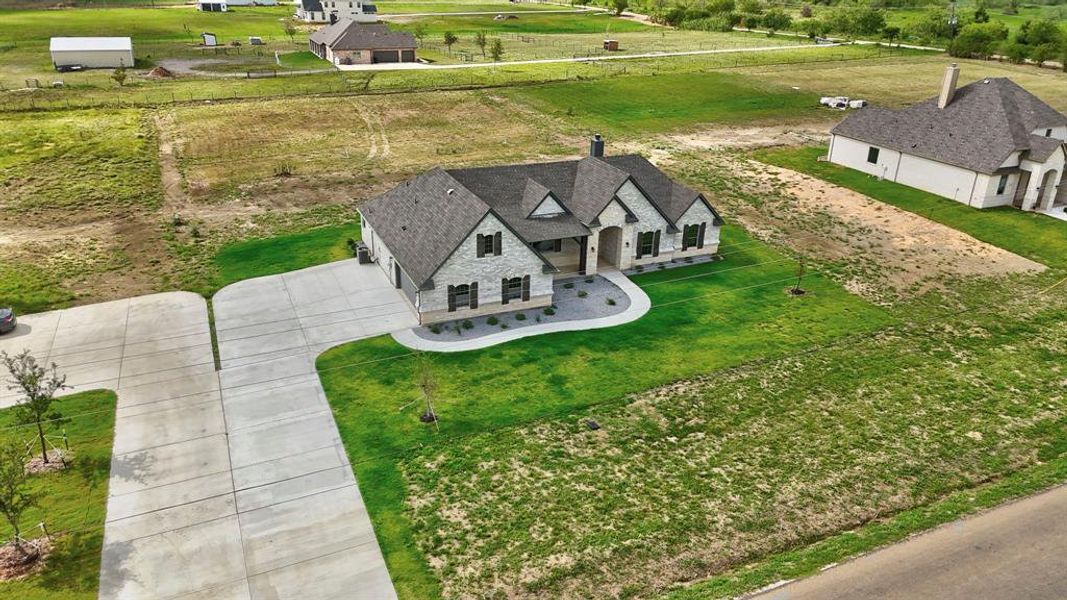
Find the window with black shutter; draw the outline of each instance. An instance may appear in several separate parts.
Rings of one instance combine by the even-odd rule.
[[[479,234],[477,236],[476,245],[477,257],[480,258],[485,256],[486,252],[485,247],[486,236]]]
[[[683,230],[682,250],[688,250],[689,248],[698,247],[699,241],[700,225],[694,224],[692,225],[686,225]]]
[[[653,232],[641,232],[638,236],[638,245],[636,258],[642,258],[643,256],[653,254],[654,246],[658,232]]]
[[[704,248],[706,229],[706,223],[702,222],[699,227],[699,231],[698,238],[697,248]]]
[[[660,230],[655,230],[653,238],[653,245],[652,254],[654,257],[659,255],[660,243]]]
[[[496,232],[495,234],[487,235],[478,234],[477,239],[477,257],[492,256],[498,256],[502,254],[502,232]]]
[[[474,282],[469,285],[469,296],[468,305],[472,310],[478,307],[478,282]]]
[[[523,288],[524,290],[523,278],[519,277],[515,277],[513,278],[504,278],[502,282],[502,303],[506,304],[513,300],[523,299]]]
[[[530,275],[525,275],[521,280],[521,297],[523,301],[528,301],[530,298],[530,288],[531,280]]]
[[[493,237],[493,254],[498,256],[502,254],[502,232],[496,232]]]
[[[449,311],[454,311],[458,308],[467,308],[471,306],[472,290],[472,286],[467,284],[460,284],[462,285],[449,286]]]

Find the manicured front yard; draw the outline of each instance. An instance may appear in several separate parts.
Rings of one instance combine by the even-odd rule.
[[[215,258],[220,278],[218,288],[245,279],[287,272],[353,257],[346,241],[361,239],[361,228],[359,222],[319,228],[299,233],[268,238],[247,240],[228,245],[219,250]]]
[[[1054,267],[1067,267],[1067,224],[1049,217],[1008,207],[978,209],[910,187],[872,177],[864,173],[816,159],[826,154],[827,148],[814,147],[773,148],[754,152],[754,157],[761,161],[807,174],[858,192],[962,231],[980,240]]]
[[[439,534],[413,529],[406,491],[411,482],[403,477],[397,463],[420,464],[457,439],[601,406],[624,405],[627,394],[753,360],[795,351],[851,333],[871,331],[890,323],[889,316],[818,275],[809,275],[803,284],[811,293],[797,299],[785,293],[796,268],[792,261],[734,228],[726,228],[722,250],[726,261],[639,275],[633,279],[652,297],[653,310],[637,322],[611,329],[539,336],[480,351],[442,355],[427,355],[439,382],[440,433],[418,421],[419,406],[398,410],[419,397],[415,384],[416,361],[388,336],[361,341],[331,350],[318,359],[319,372],[401,598],[432,598],[440,595],[436,574],[431,574],[420,548],[427,550],[426,540]],[[507,527],[494,521],[489,527]]]
[[[97,594],[115,416],[116,395],[109,391],[89,391],[61,398],[53,405],[70,421],[45,433],[59,437],[66,431],[73,456],[73,464],[63,471],[32,476],[32,491],[39,494],[39,506],[26,512],[20,522],[24,537],[31,538],[41,535],[36,525],[42,521],[56,538],[56,546],[44,571],[19,581],[0,582],[0,597],[33,600],[95,599]],[[32,427],[18,427],[11,408],[0,410],[0,439],[30,442],[36,438]],[[13,533],[5,521],[0,521],[0,540],[7,541]],[[62,445],[61,439],[52,439],[58,445]]]

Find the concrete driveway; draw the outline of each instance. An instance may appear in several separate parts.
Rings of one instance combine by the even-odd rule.
[[[346,261],[287,274],[251,280],[225,288],[215,297],[215,313],[223,370],[215,372],[205,300],[191,293],[160,294],[22,317],[18,331],[0,337],[0,349],[13,353],[29,347],[42,362],[56,361],[77,390],[108,388],[119,392],[100,583],[100,599],[202,599],[305,598],[388,599],[396,596],[314,366],[315,356],[332,345],[415,326],[415,316],[379,268]],[[0,406],[12,405],[16,397],[4,388]]]
[[[239,282],[222,290],[213,299],[222,370],[219,374],[249,589],[252,598],[395,598],[393,587],[314,365],[317,355],[333,345],[415,326],[415,315],[378,267],[349,260],[291,273]]]

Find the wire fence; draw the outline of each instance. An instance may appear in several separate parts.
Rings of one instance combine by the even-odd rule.
[[[12,82],[0,83],[0,88],[7,89],[0,112],[16,112],[53,110],[147,108],[181,104],[317,96],[342,96],[475,89],[603,79],[631,74],[652,74],[672,72],[707,72],[758,66],[796,65],[860,61],[900,55],[899,51],[881,47],[813,47],[809,49],[638,58],[623,60],[597,60],[535,65],[510,65],[506,63],[478,68],[386,71],[353,71],[319,74],[243,79],[194,79],[116,89],[101,88],[99,92],[76,88],[11,91]]]

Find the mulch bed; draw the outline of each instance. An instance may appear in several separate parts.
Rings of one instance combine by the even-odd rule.
[[[0,581],[7,581],[25,578],[37,572],[43,568],[54,546],[53,541],[45,536],[22,543],[22,548],[24,553],[20,553],[15,547],[13,543],[8,543],[0,547]]]
[[[59,450],[53,450],[48,452],[49,463],[45,463],[41,456],[37,454],[26,464],[25,469],[28,474],[36,474],[64,470],[71,462],[72,455]]]

